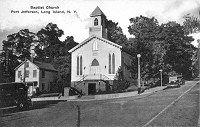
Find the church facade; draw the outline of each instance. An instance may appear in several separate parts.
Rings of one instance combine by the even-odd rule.
[[[123,71],[123,73],[127,80],[131,80],[131,74],[127,68],[126,69],[126,65],[130,65],[131,63],[131,56],[126,53],[122,50],[122,46],[119,45],[108,40],[107,39],[106,18],[105,14],[101,11],[99,7],[97,7],[92,13],[90,16],[91,17],[91,21],[89,31],[89,37],[86,39],[81,43],[70,50],[69,51],[71,54],[71,87],[73,87],[81,91],[82,91],[82,93],[86,95],[90,95],[98,93],[100,91],[107,91],[112,89],[113,81],[114,80],[118,70],[120,66]]]

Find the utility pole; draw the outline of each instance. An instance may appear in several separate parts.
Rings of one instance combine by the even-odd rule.
[[[77,105],[77,110],[78,112],[77,116],[78,114],[77,121],[77,127],[80,127],[80,107],[81,106]]]
[[[160,70],[161,80],[161,88],[162,86],[162,71],[164,70],[160,69],[159,72]]]
[[[25,57],[24,69],[24,74],[23,78],[24,76],[23,80],[24,84],[25,84],[26,79],[25,81],[26,75],[26,61],[27,59]]]
[[[138,62],[138,94],[140,94],[141,88],[141,83],[140,80],[141,82],[140,69],[140,59],[141,55],[139,54],[137,54]]]

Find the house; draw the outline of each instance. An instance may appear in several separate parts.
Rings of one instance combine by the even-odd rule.
[[[127,68],[126,65],[130,65],[131,63],[131,56],[122,50],[122,46],[119,45],[112,42],[108,40],[107,39],[106,17],[99,7],[98,7],[91,13],[90,18],[91,16],[91,21],[89,31],[89,37],[70,50],[69,51],[71,54],[71,86],[83,92],[83,94],[88,95],[95,94],[100,91],[107,91],[111,89],[112,89],[113,82],[117,73],[118,69],[118,68],[122,67],[123,73],[127,80],[131,80],[131,74]]]
[[[53,84],[52,84],[55,79],[55,77],[57,73],[57,71],[51,64],[47,63],[40,62],[36,61],[32,62],[29,60],[25,60],[25,61],[20,64],[20,65],[15,68],[15,82],[23,82],[25,81],[28,87],[28,91],[30,95],[32,95],[37,92],[40,91],[50,91]],[[25,75],[24,74],[25,71]],[[25,80],[24,78],[25,77]]]

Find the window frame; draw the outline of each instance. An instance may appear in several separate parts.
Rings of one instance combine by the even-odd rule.
[[[94,26],[98,26],[98,18],[95,18],[94,21]]]
[[[94,41],[92,47],[93,51],[98,51],[98,42],[96,41]]]
[[[41,72],[42,74],[42,78],[45,78],[45,70],[43,70]]]
[[[30,74],[29,70],[26,70],[25,74],[26,72],[26,78],[29,78],[29,74]]]
[[[22,71],[20,70],[18,70],[18,78],[21,78],[22,74]],[[19,72],[20,72],[20,73],[19,74]]]
[[[37,70],[33,70],[33,78],[36,78],[37,76]]]

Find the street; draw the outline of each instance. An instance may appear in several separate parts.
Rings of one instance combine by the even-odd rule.
[[[1,111],[0,120],[0,127],[6,126],[25,127],[31,126],[32,127],[57,126],[76,127],[78,123],[82,127],[128,127],[139,126],[139,127],[148,126],[197,126],[199,118],[199,102],[200,90],[199,83],[196,85],[197,81],[188,81],[187,83],[179,88],[169,89],[146,95],[139,95],[134,97],[130,97],[117,99],[103,100],[86,102],[66,101],[48,103],[42,102],[33,105],[33,106],[30,110],[22,111],[10,111],[12,110],[5,111]],[[78,117],[78,107],[80,107],[80,120]]]

